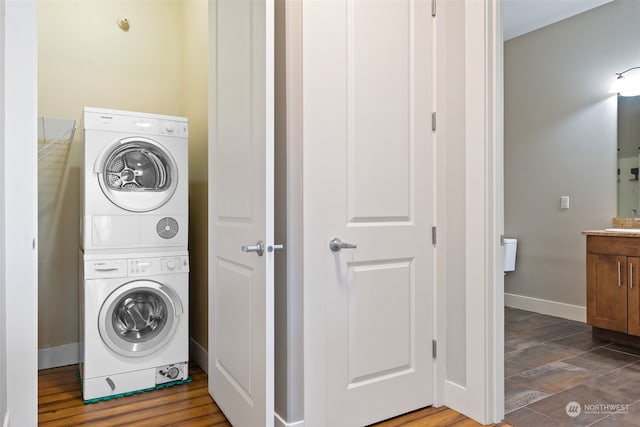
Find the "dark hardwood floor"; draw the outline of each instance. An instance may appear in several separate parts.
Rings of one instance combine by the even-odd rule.
[[[109,427],[118,426],[147,426],[151,427],[170,426],[186,426],[190,427],[209,426],[227,426],[231,425],[208,393],[207,384],[207,376],[196,364],[191,364],[190,373],[193,381],[190,383],[91,404],[83,404],[80,387],[76,377],[77,365],[73,365],[39,371],[39,389],[38,420],[40,426],[68,427],[73,426]],[[480,424],[446,407],[439,408],[426,408],[376,424],[377,427],[418,426],[429,427],[474,427]]]

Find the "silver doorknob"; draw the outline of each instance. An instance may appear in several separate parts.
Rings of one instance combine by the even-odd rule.
[[[357,248],[357,245],[355,244],[343,242],[340,238],[335,237],[330,240],[329,246],[332,251],[337,252],[344,248],[345,249],[349,248],[350,249]]]
[[[280,244],[276,244],[272,245],[269,245],[267,248],[268,252],[273,252],[277,250],[282,250],[284,249],[284,245]]]
[[[258,256],[262,256],[264,253],[264,241],[260,240],[255,244],[257,245],[243,245],[241,248],[243,252],[256,252]]]

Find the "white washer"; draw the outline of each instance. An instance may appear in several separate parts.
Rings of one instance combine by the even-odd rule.
[[[187,251],[144,254],[89,256],[80,252],[83,259],[82,278],[80,285],[80,340],[82,349],[80,371],[85,401],[120,395],[135,391],[150,389],[165,383],[188,379],[188,279],[189,265]]]
[[[154,251],[160,249],[175,250],[186,249],[188,234],[188,123],[186,118],[85,107],[83,116],[84,138],[82,193],[81,247],[86,253],[112,251]]]

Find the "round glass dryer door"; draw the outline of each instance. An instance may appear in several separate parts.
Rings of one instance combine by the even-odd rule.
[[[172,288],[154,281],[146,280],[137,280],[120,286],[110,294],[101,307],[98,320],[99,332],[104,343],[113,351],[128,357],[140,357],[148,355],[164,347],[173,336],[176,330],[183,312],[183,307],[179,297]]]
[[[94,170],[98,177],[101,189],[111,202],[123,209],[135,212],[146,212],[154,210],[165,204],[174,194],[178,180],[178,171],[174,158],[167,150],[158,143],[150,139],[137,137],[120,139],[114,144],[106,148],[96,162]]]

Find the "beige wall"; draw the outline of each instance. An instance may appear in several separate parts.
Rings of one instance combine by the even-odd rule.
[[[203,201],[206,191],[206,90],[206,4],[205,0],[139,1],[48,1],[39,1],[39,49],[38,53],[39,67],[38,98],[40,115],[76,119],[79,128],[72,146],[57,209],[39,213],[40,232],[39,273],[39,348],[53,347],[78,341],[77,307],[80,161],[82,134],[81,116],[83,107],[88,106],[184,116],[190,119],[190,186],[192,210],[190,235],[197,238],[190,242],[192,270],[192,300],[207,300],[200,295],[206,294],[206,247],[196,236],[206,234],[206,205]],[[206,348],[206,311],[196,303],[192,307],[192,329],[197,340]],[[119,17],[127,17],[131,27],[127,33],[116,26]]]
[[[585,238],[580,234],[582,230],[607,227],[616,212],[616,96],[607,93],[615,73],[640,64],[640,1],[616,1],[505,43],[505,235],[519,239],[516,270],[505,277],[505,292],[585,307]],[[571,196],[570,210],[560,210],[560,195]]]
[[[208,277],[207,250],[208,192],[207,187],[208,113],[208,3],[204,0],[184,0],[184,40],[183,44],[184,72],[184,115],[189,118],[190,131],[189,146],[189,166],[190,226],[189,245],[191,266],[190,285],[190,336],[204,348],[208,349]]]

